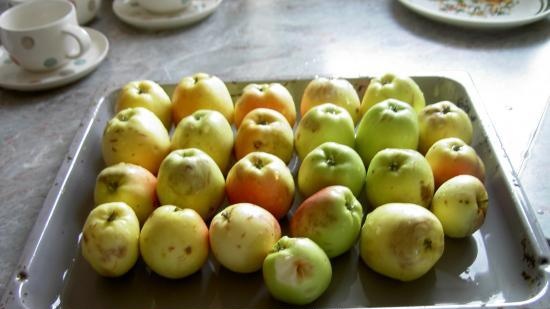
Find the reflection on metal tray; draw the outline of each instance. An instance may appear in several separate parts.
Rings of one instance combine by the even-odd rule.
[[[421,278],[406,284],[375,274],[360,260],[357,247],[340,257],[333,259],[333,278],[328,290],[310,307],[327,308],[422,306],[437,308],[497,306],[546,308],[550,306],[548,291],[548,278],[544,268],[548,262],[549,253],[544,238],[490,121],[467,74],[448,73],[443,75],[413,76],[424,92],[428,104],[443,100],[453,101],[466,110],[473,121],[475,134],[473,144],[486,165],[486,184],[491,199],[486,223],[472,237],[461,240],[446,239],[444,255],[431,271]],[[47,307],[71,309],[104,308],[281,308],[292,307],[272,299],[263,284],[261,272],[246,275],[231,273],[212,259],[196,274],[180,280],[168,280],[151,273],[141,261],[126,275],[117,279],[108,279],[98,276],[83,259],[79,250],[79,237],[85,219],[92,207],[94,179],[104,166],[100,150],[100,142],[104,125],[114,114],[114,107],[117,91],[113,91],[98,102],[84,121],[59,172],[28,241],[17,269],[0,304],[0,308],[43,308]],[[298,104],[302,92],[310,79],[277,79],[289,89]],[[369,77],[349,78],[361,97],[369,81]],[[262,81],[249,80],[227,82],[231,92],[236,98],[246,83]],[[174,84],[164,86],[170,94]]]

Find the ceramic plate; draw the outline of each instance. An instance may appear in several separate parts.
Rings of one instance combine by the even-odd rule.
[[[150,30],[158,30],[182,27],[199,21],[212,14],[223,0],[192,0],[191,5],[187,8],[178,12],[170,14],[155,14],[150,12],[139,6],[135,0],[115,0],[113,3],[113,12],[123,21],[138,28]]]
[[[90,73],[103,61],[107,54],[109,47],[108,39],[102,33],[90,28],[84,28],[90,35],[92,43],[89,50],[79,58],[72,60],[67,64],[62,67],[50,72],[46,72],[42,73],[25,71],[18,66],[10,59],[9,55],[3,47],[0,47],[0,87],[23,91],[27,91],[44,90],[62,86],[75,81],[85,76]]]
[[[507,28],[519,26],[534,22],[547,17],[550,13],[550,0],[399,0],[403,5],[415,12],[426,17],[437,21],[459,26],[472,28],[491,29]]]

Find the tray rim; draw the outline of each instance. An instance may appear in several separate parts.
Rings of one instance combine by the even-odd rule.
[[[453,81],[463,86],[475,108],[487,136],[489,145],[494,152],[499,167],[503,169],[503,175],[512,195],[517,200],[514,207],[531,248],[533,256],[537,258],[535,263],[544,277],[544,285],[537,294],[524,301],[492,304],[460,305],[406,306],[405,308],[469,308],[496,307],[517,308],[527,305],[543,308],[550,305],[550,248],[520,182],[518,174],[513,167],[505,151],[501,140],[487,111],[486,106],[482,101],[471,77],[467,72],[459,71],[441,71],[435,72],[410,73],[399,72],[412,78],[440,78]],[[55,209],[60,196],[63,192],[71,171],[76,163],[75,159],[83,149],[82,139],[88,135],[92,128],[99,110],[109,96],[121,88],[116,87],[105,92],[88,110],[84,115],[48,193],[42,205],[37,218],[28,236],[17,264],[6,285],[5,291],[0,302],[0,309],[17,308],[29,308],[22,301],[21,288],[25,280],[19,279],[25,277],[27,266],[32,263],[35,251],[43,239],[43,235],[48,226],[51,215]],[[226,83],[246,83],[267,81],[271,82],[284,81],[288,82],[310,80],[318,76],[343,78],[351,80],[356,79],[370,79],[378,74],[368,75],[295,75],[291,76],[277,75],[272,78],[257,78],[250,76],[243,76],[235,78],[228,78],[218,75]],[[156,82],[165,87],[175,86],[179,81],[161,81]],[[391,307],[376,307],[386,309]]]

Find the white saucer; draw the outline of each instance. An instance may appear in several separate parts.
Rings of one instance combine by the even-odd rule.
[[[103,61],[107,54],[109,47],[108,39],[101,33],[93,29],[84,27],[84,28],[90,35],[92,43],[89,50],[79,58],[72,60],[64,66],[53,71],[41,73],[25,71],[18,66],[10,59],[9,55],[4,48],[0,46],[0,87],[23,91],[30,91],[50,89],[68,84],[77,80],[85,76],[94,70]]]
[[[415,12],[428,18],[441,22],[458,26],[470,28],[489,29],[502,29],[520,26],[540,20],[550,15],[550,0],[515,0],[493,1],[465,0],[461,1],[455,0],[399,0],[400,3]]]
[[[158,30],[182,27],[200,21],[213,13],[215,9],[219,6],[222,0],[192,0],[191,5],[180,12],[168,14],[155,14],[148,11],[141,7],[133,0],[113,0],[113,10],[116,16],[125,22],[138,28],[150,30]]]

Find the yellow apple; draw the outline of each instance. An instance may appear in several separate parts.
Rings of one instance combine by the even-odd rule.
[[[90,212],[83,227],[81,248],[83,256],[96,272],[103,276],[110,277],[118,277],[128,272],[135,264],[139,255],[139,241],[140,227],[138,219],[131,207],[122,202],[113,202],[99,205]]]
[[[428,272],[442,256],[444,249],[444,235],[443,228],[438,218],[427,209],[419,205],[406,203],[388,203],[377,208],[367,215],[360,236],[360,254],[363,261],[373,270],[388,277],[403,281],[415,280]]]
[[[207,153],[216,163],[222,172],[225,173],[229,166],[232,156],[234,140],[233,131],[227,120],[220,112],[213,110],[198,110],[192,114],[183,118],[176,127],[173,133],[171,143],[171,149],[197,148]]]
[[[354,123],[357,123],[360,119],[360,100],[358,95],[352,84],[348,80],[337,78],[333,78],[317,77],[307,85],[303,93],[301,101],[301,114],[302,118],[312,107],[325,103],[332,103],[346,109],[352,118]]]
[[[104,160],[107,165],[112,165],[121,162],[132,163],[148,169],[151,173],[156,174],[161,163],[164,158],[170,151],[170,137],[165,127],[156,115],[147,109],[142,107],[128,108],[121,111],[107,123],[102,136],[102,152]]]
[[[216,110],[223,114],[229,123],[233,123],[234,113],[234,108],[231,96],[225,84],[220,78],[204,73],[198,73],[191,76],[184,77],[177,85],[172,95],[173,121],[176,126],[181,119],[201,109],[209,109]]]
[[[133,107],[143,107],[148,109],[154,113],[162,122],[168,131],[171,129],[172,121],[172,105],[170,97],[158,83],[150,80],[138,80],[127,83],[120,91],[116,103],[116,112]]]
[[[425,105],[425,100],[423,92],[413,79],[407,76],[390,73],[386,73],[381,76],[373,78],[370,82],[363,97],[360,108],[361,115],[363,115],[375,104],[390,98],[396,99],[410,104],[417,113],[419,113]]]
[[[182,209],[172,205],[164,205],[155,210],[145,223],[142,229],[139,240],[141,255],[146,264],[156,273],[164,277],[174,279],[182,278],[190,275],[196,272],[206,263],[209,251],[208,232],[208,228],[200,215],[195,211],[191,209]]]

